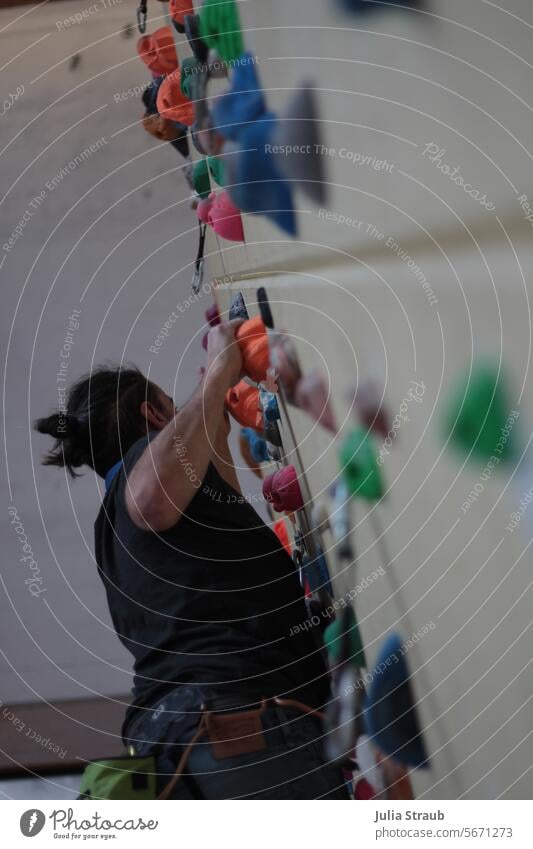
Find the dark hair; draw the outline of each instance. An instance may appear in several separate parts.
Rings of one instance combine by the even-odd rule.
[[[52,436],[57,441],[44,458],[43,464],[66,467],[72,477],[78,476],[74,470],[85,465],[91,467],[102,477],[129,449],[136,441],[147,433],[147,423],[140,411],[141,404],[145,401],[159,407],[160,391],[135,367],[99,367],[76,382],[69,390],[65,408],[35,422],[34,427],[38,432]]]

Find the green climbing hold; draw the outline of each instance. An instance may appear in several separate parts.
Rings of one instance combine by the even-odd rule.
[[[384,488],[383,481],[377,461],[373,438],[367,430],[361,427],[356,427],[349,435],[341,446],[339,456],[343,476],[350,495],[357,496],[371,500],[380,499],[384,494]]]
[[[201,66],[196,57],[187,57],[181,62],[180,81],[181,93],[189,99],[191,99],[191,85],[193,76],[199,72]]]
[[[223,60],[230,61],[238,59],[244,53],[244,45],[236,0],[206,0],[199,11],[200,21],[200,35],[202,39],[209,47],[214,49]]]
[[[211,191],[211,189],[207,161],[205,158],[195,162],[193,168],[193,184],[195,192],[200,198],[204,199],[208,197]]]
[[[219,158],[212,156],[208,156],[208,162],[209,170],[212,178],[219,186],[224,187],[224,162]]]
[[[445,437],[450,439],[462,452],[485,461],[493,457],[506,461],[515,454],[515,439],[511,430],[517,416],[510,406],[504,386],[504,377],[497,364],[486,362],[473,367],[471,374],[461,379],[449,401],[445,417]]]
[[[330,662],[334,664],[350,661],[355,667],[366,668],[366,660],[359,627],[352,607],[346,607],[342,615],[335,619],[325,630],[323,635],[324,643]]]

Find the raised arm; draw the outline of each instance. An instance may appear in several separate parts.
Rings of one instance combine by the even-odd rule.
[[[219,429],[224,426],[224,403],[227,390],[240,379],[242,363],[239,346],[235,339],[235,331],[242,321],[236,320],[220,324],[209,331],[207,367],[202,382],[189,401],[148,445],[128,476],[125,498],[129,517],[142,530],[163,531],[176,524],[194,496],[210,462]]]

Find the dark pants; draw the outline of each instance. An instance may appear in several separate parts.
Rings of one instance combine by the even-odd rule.
[[[287,707],[281,707],[269,702],[260,718],[266,746],[263,750],[219,759],[215,758],[212,745],[206,737],[201,737],[190,752],[183,776],[178,780],[170,799],[349,799],[340,767],[325,762],[322,725],[318,718]],[[128,731],[128,742],[134,746],[137,755],[155,754],[158,774],[158,793],[170,781],[180,758],[199,725],[202,703],[217,705],[214,694],[204,689],[181,686],[168,694],[165,698],[131,722]],[[242,698],[239,704],[245,709],[251,700]],[[233,715],[237,708],[226,710]]]

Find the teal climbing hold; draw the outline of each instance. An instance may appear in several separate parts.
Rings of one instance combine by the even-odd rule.
[[[341,663],[350,662],[357,668],[366,668],[366,661],[363,643],[353,608],[346,607],[343,615],[335,619],[325,630],[323,636],[325,647],[332,665],[337,665]]]
[[[350,495],[357,496],[370,500],[376,500],[382,498],[384,494],[384,488],[383,481],[377,461],[377,457],[373,439],[369,432],[361,427],[356,427],[349,435],[341,445],[339,456],[342,474]]]
[[[223,160],[214,156],[208,156],[208,165],[211,176],[213,179],[219,186],[224,187],[224,164]]]
[[[211,191],[207,159],[200,159],[194,163],[192,176],[194,189],[196,193],[200,198],[204,199],[208,197]]]
[[[508,460],[514,455],[516,449],[512,426],[508,426],[513,412],[508,399],[503,375],[497,364],[483,362],[474,367],[470,375],[462,378],[450,397],[445,413],[444,426],[446,438],[450,437],[452,443],[464,453],[485,461],[495,455],[500,460]]]
[[[192,99],[191,85],[193,77],[198,73],[200,64],[196,58],[197,57],[187,57],[181,61],[180,78],[180,86],[182,94],[189,99]]]

